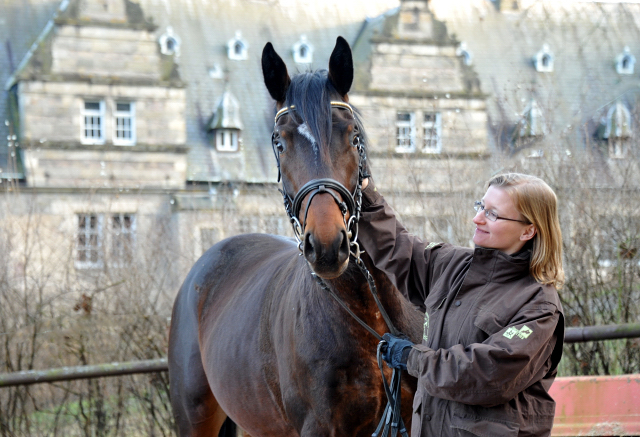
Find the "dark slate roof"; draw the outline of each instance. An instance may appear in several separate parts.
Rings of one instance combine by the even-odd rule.
[[[187,141],[190,146],[188,180],[199,181],[219,181],[239,179],[251,182],[274,182],[277,176],[270,141],[273,124],[274,104],[263,84],[260,58],[265,42],[270,41],[285,61],[291,73],[309,69],[327,68],[328,58],[335,44],[336,37],[341,34],[352,44],[366,16],[376,16],[397,5],[397,0],[351,0],[347,2],[336,0],[323,1],[263,0],[224,1],[200,0],[140,0],[145,16],[152,17],[161,35],[169,25],[180,39],[180,55],[177,61],[181,78],[187,83]],[[216,153],[209,143],[206,127],[225,89],[239,101],[241,121],[244,127],[240,154]],[[314,49],[313,63],[309,65],[297,65],[293,63],[292,47],[304,34]],[[243,61],[228,60],[226,45],[238,32],[248,45],[248,59]],[[215,78],[217,69],[222,69],[222,78]]]
[[[5,86],[11,75],[18,67],[25,55],[36,41],[39,35],[43,33],[48,23],[52,23],[52,17],[60,5],[60,0],[5,0],[0,5],[0,57],[0,169],[6,178],[7,167],[7,138],[9,130],[4,121],[9,119],[7,102],[8,96]]]
[[[490,1],[448,2],[437,0],[432,5],[435,15],[446,23],[449,30],[460,41],[464,41],[473,57],[473,67],[480,77],[482,91],[491,95],[486,102],[495,139],[504,130],[512,129],[533,98],[541,108],[546,126],[544,145],[565,148],[571,143],[583,143],[592,137],[601,118],[612,104],[621,99],[633,108],[640,89],[640,65],[636,63],[634,75],[618,75],[615,68],[615,58],[628,46],[631,54],[640,60],[640,4],[628,2],[593,2],[546,0],[528,1],[519,11],[499,12]],[[554,71],[549,73],[537,72],[532,59],[545,43],[554,55]]]

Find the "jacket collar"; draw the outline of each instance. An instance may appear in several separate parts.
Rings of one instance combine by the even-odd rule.
[[[529,275],[529,270],[531,254],[531,248],[526,246],[521,250],[515,254],[509,255],[496,249],[491,249],[480,247],[474,248],[473,260],[471,267],[475,275],[479,275],[488,281],[503,283],[527,276]]]

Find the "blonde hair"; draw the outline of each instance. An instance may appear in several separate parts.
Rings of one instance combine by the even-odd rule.
[[[560,289],[564,282],[564,272],[562,264],[562,237],[557,208],[557,198],[553,190],[541,179],[537,177],[518,173],[508,173],[495,176],[487,182],[487,186],[500,188],[507,192],[514,203],[515,207],[526,220],[534,225],[537,231],[532,240],[533,246],[530,265],[530,273],[540,283],[553,285],[556,289]]]

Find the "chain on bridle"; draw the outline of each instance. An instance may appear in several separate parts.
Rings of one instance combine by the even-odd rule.
[[[395,327],[379,299],[374,279],[361,258],[361,252],[358,242],[358,223],[361,215],[362,201],[362,183],[364,178],[370,176],[365,174],[366,155],[364,143],[358,133],[351,145],[356,148],[359,156],[357,184],[352,194],[342,183],[330,178],[313,179],[302,186],[292,199],[287,192],[283,181],[280,191],[283,196],[284,205],[295,235],[301,255],[303,254],[303,242],[305,225],[310,205],[315,196],[322,193],[331,195],[341,211],[349,240],[349,251],[355,262],[366,279],[375,302],[390,332],[395,335],[401,334]],[[372,437],[385,437],[390,434],[394,436],[397,431],[404,437],[408,437],[406,428],[400,415],[401,371],[394,368],[390,384],[386,379],[382,368],[381,349],[384,343],[381,336],[352,311],[336,293],[312,269],[311,273],[321,288],[330,294],[342,308],[346,311],[362,326],[379,340],[377,356],[378,365],[382,375],[384,389],[387,396],[388,402],[380,422]],[[281,108],[275,115],[272,137],[272,145],[278,169],[278,183],[281,179],[280,154],[283,150],[276,124],[279,118],[295,109],[295,104]],[[331,106],[348,110],[355,117],[354,110],[348,103],[339,101],[330,101]],[[302,224],[298,218],[304,200],[309,195]]]
[[[332,196],[341,211],[349,240],[350,253],[358,260],[360,259],[360,249],[357,241],[358,231],[358,222],[360,218],[362,195],[362,182],[365,176],[365,167],[366,159],[365,148],[360,135],[356,135],[352,144],[357,150],[359,156],[357,184],[352,194],[345,186],[336,180],[329,178],[313,179],[301,187],[292,199],[287,192],[283,182],[282,186],[279,190],[283,196],[284,206],[292,226],[299,250],[303,252],[303,239],[306,220],[310,205],[313,199],[317,194],[326,193]],[[280,141],[280,136],[277,129],[277,122],[279,118],[295,109],[295,104],[281,109],[276,113],[274,121],[274,129],[272,135],[272,146],[276,160],[278,171],[278,183],[281,179],[280,156],[282,149]],[[331,106],[348,110],[354,115],[353,108],[348,103],[337,101],[331,101]],[[305,209],[305,216],[301,223],[298,218],[304,198],[310,194]]]

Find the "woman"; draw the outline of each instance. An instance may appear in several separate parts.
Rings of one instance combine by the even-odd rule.
[[[546,436],[550,434],[556,405],[548,393],[556,374],[562,351],[564,332],[564,319],[557,291],[563,281],[561,233],[557,213],[557,199],[550,187],[540,179],[532,176],[512,173],[492,177],[483,199],[475,203],[475,249],[425,242],[407,232],[371,182],[363,192],[363,208],[359,240],[378,268],[384,270],[403,295],[425,313],[423,337],[420,345],[385,333],[388,347],[384,357],[390,366],[407,370],[419,380],[413,404],[412,436]]]

